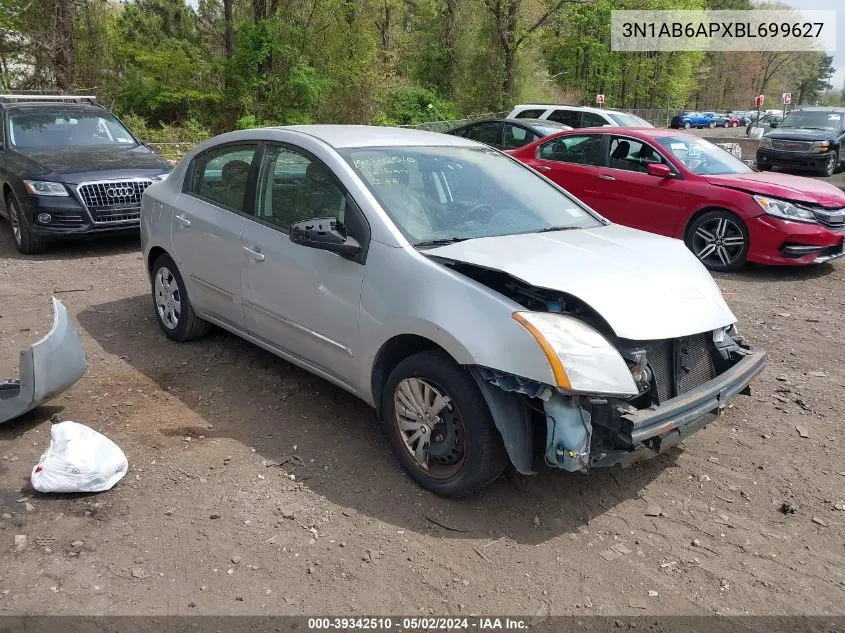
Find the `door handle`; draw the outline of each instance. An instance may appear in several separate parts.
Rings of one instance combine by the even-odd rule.
[[[259,251],[257,246],[242,246],[248,257],[256,261],[265,261],[265,255]]]
[[[178,214],[174,216],[176,221],[180,224],[185,227],[190,227],[192,222],[183,215]]]
[[[534,169],[541,171],[551,171],[551,167],[543,165],[538,165],[534,167],[536,168]]]
[[[599,179],[610,181],[614,181],[615,177],[607,175],[601,174],[596,177]]]

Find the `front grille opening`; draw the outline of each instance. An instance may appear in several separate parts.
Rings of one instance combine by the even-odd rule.
[[[623,348],[636,348],[645,350],[648,363],[653,375],[652,390],[657,397],[650,403],[658,405],[687,392],[715,378],[717,373],[714,357],[715,351],[711,332],[690,336],[673,339],[627,342]]]

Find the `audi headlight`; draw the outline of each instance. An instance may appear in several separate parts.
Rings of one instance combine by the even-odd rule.
[[[812,147],[813,151],[819,153],[823,153],[827,152],[831,149],[831,145],[830,141],[826,140],[824,141],[818,141],[814,142]]]
[[[32,195],[41,196],[68,196],[69,194],[65,186],[61,183],[45,181],[28,180],[24,180],[23,183],[28,193]]]
[[[533,336],[544,352],[552,369],[558,387],[568,391],[617,396],[631,396],[639,393],[630,370],[620,354],[602,334],[580,320],[561,314],[542,312],[513,312],[513,318]]]
[[[765,136],[761,138],[758,148],[759,147],[764,149],[773,147],[772,146],[772,142],[771,138]]]
[[[755,195],[754,199],[757,203],[768,214],[780,218],[788,220],[804,222],[816,222],[815,215],[812,210],[801,207],[793,203],[787,201],[763,196]]]

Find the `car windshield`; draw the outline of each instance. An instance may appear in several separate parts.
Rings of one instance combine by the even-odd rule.
[[[725,150],[706,140],[689,136],[662,136],[656,139],[660,145],[686,166],[687,169],[697,174],[708,175],[748,173],[754,171],[744,163]]]
[[[629,113],[617,112],[607,112],[608,116],[620,126],[629,127],[653,127],[653,125],[638,116]]]
[[[128,147],[136,145],[135,139],[118,120],[105,112],[72,111],[66,110],[42,111],[36,112],[16,113],[9,116],[9,141],[13,147],[21,149],[54,148],[78,148],[104,146],[112,146]]]
[[[810,129],[832,131],[838,131],[844,127],[843,120],[845,113],[824,111],[802,111],[799,110],[788,113],[779,126],[782,129]]]
[[[516,161],[493,149],[464,147],[388,147],[384,148],[351,148],[340,152],[355,170],[400,230],[414,245],[423,247],[467,239],[525,233],[598,227],[604,223],[559,189]]]

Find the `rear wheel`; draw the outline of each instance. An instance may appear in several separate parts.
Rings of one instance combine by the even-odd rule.
[[[716,125],[715,122],[711,121],[708,126],[711,129],[715,128]]]
[[[182,278],[175,263],[169,255],[163,253],[154,262],[152,270],[152,294],[156,318],[161,328],[169,338],[180,342],[199,338],[207,334],[211,324],[196,315],[191,304]]]
[[[47,242],[39,238],[33,234],[22,213],[20,206],[15,197],[11,192],[6,201],[10,225],[17,250],[21,253],[30,255],[43,253],[47,247]]]
[[[683,126],[685,130],[686,129],[690,129],[691,127],[691,123],[689,122],[684,122]]]
[[[757,170],[763,172],[767,171],[771,171],[772,167],[771,165],[759,164],[756,166]]]
[[[701,215],[689,226],[686,237],[686,244],[690,249],[708,269],[716,271],[730,271],[739,269],[745,262],[749,246],[749,236],[744,222],[736,214],[723,210],[715,210]]]
[[[420,486],[441,496],[460,497],[479,490],[500,476],[508,463],[506,452],[483,395],[471,375],[443,352],[432,350],[413,355],[400,362],[388,377],[383,394],[382,410],[385,428],[392,448],[401,465]]]

